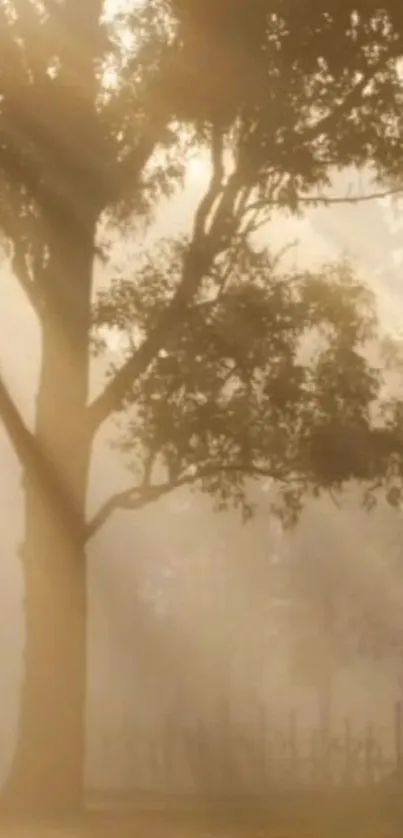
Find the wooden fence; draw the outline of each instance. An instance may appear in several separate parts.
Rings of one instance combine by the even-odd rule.
[[[396,702],[388,724],[390,747],[386,748],[382,732],[370,723],[363,723],[358,730],[347,718],[336,733],[315,729],[308,731],[299,726],[297,712],[290,712],[282,728],[273,729],[263,717],[253,731],[233,726],[224,711],[215,725],[197,724],[187,727],[168,720],[162,731],[133,731],[125,737],[127,783],[135,788],[166,793],[243,794],[264,794],[274,790],[309,789],[328,787],[361,787],[396,784],[401,782],[403,792],[403,712],[401,702]]]

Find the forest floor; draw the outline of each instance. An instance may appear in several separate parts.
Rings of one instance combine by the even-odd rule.
[[[403,794],[386,795],[374,793],[370,796],[298,796],[287,795],[280,800],[275,798],[263,805],[244,805],[235,800],[224,805],[211,803],[181,806],[138,806],[131,811],[117,812],[92,812],[80,817],[44,819],[1,819],[0,824],[0,838],[84,838],[403,838]]]
[[[257,830],[249,827],[223,829],[194,827],[190,822],[185,830],[170,824],[140,823],[137,818],[124,818],[126,820],[116,819],[95,827],[87,824],[43,823],[35,821],[18,824],[3,824],[0,828],[1,838],[50,838],[138,838],[187,838],[288,838],[402,838],[402,828],[393,827],[387,822],[350,824],[341,826],[327,822],[322,824],[318,821],[311,824],[268,825]]]
[[[0,835],[5,838],[138,838],[197,838],[255,838],[402,838],[402,829],[392,828],[388,823],[366,824],[362,823],[341,828],[332,823],[321,824],[317,822],[311,825],[270,825],[257,831],[247,827],[223,830],[194,828],[190,822],[185,830],[169,825],[143,824],[135,818],[130,819],[111,821],[95,829],[86,824],[70,826],[62,823],[46,824],[37,822],[15,825],[7,824],[0,828]]]

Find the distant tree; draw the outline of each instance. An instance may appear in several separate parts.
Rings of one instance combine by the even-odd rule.
[[[371,165],[381,175],[400,161],[402,90],[397,63],[403,52],[400,4],[330,0],[324,5],[262,0],[256,2],[145,0],[118,16],[107,15],[102,0],[4,0],[0,5],[0,227],[12,268],[41,326],[42,349],[34,435],[21,425],[6,387],[0,393],[0,406],[25,470],[25,539],[21,554],[25,584],[26,647],[18,745],[5,800],[23,807],[77,807],[83,800],[87,650],[86,643],[87,595],[85,551],[88,539],[116,507],[136,509],[180,485],[194,484],[215,495],[220,505],[234,502],[248,512],[247,481],[268,474],[279,486],[282,513],[290,520],[297,514],[305,491],[339,487],[349,478],[369,479],[379,474],[397,444],[391,433],[372,429],[371,408],[379,393],[379,379],[362,354],[376,324],[368,295],[345,267],[329,267],[319,275],[279,276],[268,254],[255,252],[250,236],[276,207],[292,214],[314,199],[320,202],[334,172],[346,166]],[[109,260],[108,241],[116,235],[136,236],[140,224],[151,222],[160,199],[181,187],[189,153],[206,151],[211,161],[211,179],[196,211],[189,236],[168,245],[117,281],[92,311],[94,265]],[[122,442],[138,479],[132,491],[115,497],[88,523],[85,506],[93,442],[102,424],[121,411],[128,415]],[[122,327],[132,338],[127,356],[92,402],[89,397],[91,329],[101,325]],[[322,335],[321,351],[302,360],[305,335]]]
[[[403,586],[399,555],[399,540],[401,536],[401,517],[391,508],[382,508],[366,522],[365,511],[360,506],[359,492],[348,492],[341,508],[332,507],[331,501],[324,498],[305,511],[296,530],[288,535],[286,553],[283,559],[284,597],[287,604],[287,634],[290,643],[291,667],[294,678],[317,691],[320,726],[326,738],[333,726],[333,708],[337,713],[337,697],[334,693],[335,678],[341,668],[349,667],[352,672],[357,664],[364,661],[396,660],[396,672],[398,676],[398,660],[401,655]]]

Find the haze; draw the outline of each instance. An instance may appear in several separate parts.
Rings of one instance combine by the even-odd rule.
[[[209,713],[223,695],[231,695],[235,719],[255,712],[258,698],[269,702],[272,714],[279,717],[284,710],[298,705],[305,718],[315,718],[317,707],[314,688],[291,673],[288,656],[290,636],[284,630],[275,648],[268,640],[277,627],[271,600],[282,553],[292,548],[293,541],[269,518],[264,485],[258,497],[258,516],[245,528],[234,514],[214,515],[206,498],[184,492],[138,514],[117,514],[91,546],[91,685],[89,705],[89,783],[128,784],[136,782],[136,726],[157,734],[177,702],[185,715],[187,702],[198,701],[201,715]],[[383,320],[394,333],[398,332],[403,299],[401,274],[402,254],[399,248],[399,210],[391,230],[387,207],[372,203],[309,212],[299,221],[277,218],[263,234],[278,248],[297,237],[298,241],[287,256],[297,266],[316,264],[339,255],[351,255],[360,272],[377,291]],[[23,529],[20,467],[4,433],[0,431],[1,562],[0,661],[1,672],[0,769],[4,775],[9,765],[15,732],[19,681],[21,674],[22,623],[21,580],[17,552]],[[359,508],[357,498],[351,496],[341,511],[329,500],[311,504],[293,538],[322,545],[324,552],[338,539],[348,557],[352,558],[358,586],[376,584],[377,597],[392,621],[399,610],[395,580],[387,562],[400,550],[402,530],[401,515],[381,507],[369,519]],[[32,421],[40,347],[35,318],[4,263],[1,277],[0,350],[7,382],[27,421]],[[400,693],[400,663],[392,658],[378,663],[368,661],[349,669],[339,667],[334,687],[339,721],[347,713],[387,724],[394,700]],[[162,209],[150,237],[185,230],[205,176],[202,160],[191,165],[186,192]],[[105,432],[95,456],[89,505],[93,509],[111,492],[131,479],[108,448]],[[350,175],[346,174],[334,184],[336,194],[344,194]],[[93,388],[101,386],[102,369],[94,363]],[[122,241],[118,247],[130,255],[130,246]],[[107,279],[99,268],[99,284]],[[20,353],[21,333],[24,337],[24,353]]]

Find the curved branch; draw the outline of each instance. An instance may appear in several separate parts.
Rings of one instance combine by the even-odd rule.
[[[331,197],[320,195],[310,197],[306,197],[299,199],[302,204],[309,205],[316,205],[321,204],[325,205],[344,204],[359,204],[384,199],[391,196],[395,196],[403,194],[403,186],[393,188],[366,193],[367,194],[355,195],[337,196]]]
[[[49,501],[52,509],[68,532],[70,537],[76,535],[81,541],[83,534],[83,524],[82,517],[74,505],[69,494],[62,483],[53,464],[46,455],[37,439],[26,426],[13,400],[3,379],[0,374],[0,418],[3,422],[10,440],[21,464],[26,471],[29,479],[39,481],[42,490]]]
[[[222,190],[222,135],[213,133],[212,144],[213,170],[210,184],[196,214],[192,238],[185,258],[181,281],[171,301],[162,314],[156,326],[145,339],[138,349],[120,369],[104,390],[92,403],[88,409],[88,422],[94,434],[102,423],[114,412],[120,408],[128,391],[133,384],[146,370],[161,349],[169,331],[181,317],[186,307],[192,299],[210,265],[212,257],[211,248],[211,236],[206,230],[206,224],[214,205]]]
[[[284,476],[276,475],[273,469],[267,469],[245,463],[240,463],[231,465],[219,464],[207,467],[190,474],[189,470],[176,479],[149,488],[133,487],[115,494],[103,504],[88,523],[86,529],[86,541],[90,540],[102,527],[115,511],[121,510],[130,511],[137,511],[170,493],[186,486],[191,486],[200,480],[224,473],[237,473],[256,478],[270,478],[278,481],[285,482]],[[287,482],[292,481],[289,477]]]
[[[18,251],[18,247],[15,246],[14,254],[11,260],[11,266],[15,277],[21,288],[24,292],[32,308],[39,317],[41,313],[40,297],[39,290],[35,282],[30,278],[28,269],[24,258]]]
[[[384,199],[393,196],[403,195],[403,186],[372,192],[364,194],[330,196],[322,195],[302,196],[297,198],[296,202],[300,205],[315,207],[319,206],[346,205],[355,205]],[[252,203],[246,207],[245,214],[252,213],[266,208],[269,206],[281,206],[282,202],[275,198],[269,198],[260,200]]]
[[[155,502],[164,495],[178,488],[184,484],[170,483],[168,482],[159,486],[151,487],[142,491],[140,488],[131,488],[115,494],[103,504],[87,524],[86,529],[86,541],[90,540],[101,528],[107,521],[111,517],[114,512],[119,510],[134,511],[138,510],[151,503]]]
[[[224,172],[223,159],[223,134],[221,129],[214,126],[212,127],[211,146],[212,176],[209,187],[198,208],[195,218],[193,239],[200,238],[206,234],[206,226],[208,218],[219,195],[223,187]]]
[[[13,400],[3,379],[0,374],[0,417],[3,422],[10,440],[16,453],[21,465],[25,467],[29,464],[37,463],[37,444],[34,436],[26,426]]]
[[[211,136],[213,161],[213,170],[211,182],[196,214],[192,240],[186,258],[181,282],[172,300],[163,313],[157,325],[134,354],[120,369],[98,397],[92,403],[88,409],[88,421],[94,435],[105,420],[113,413],[121,408],[128,391],[133,384],[147,369],[161,348],[168,332],[178,319],[182,318],[184,310],[199,286],[211,258],[211,244],[214,236],[220,233],[220,225],[227,221],[226,210],[229,203],[229,209],[233,211],[236,197],[237,173],[233,174],[229,184],[223,187],[222,150],[223,139],[219,129],[213,127]],[[369,68],[368,73],[356,84],[343,101],[336,105],[332,112],[326,115],[301,136],[301,142],[311,141],[333,126],[333,122],[345,118],[345,114],[359,103],[367,85],[397,53],[397,46],[393,45],[386,55],[382,56],[376,67]],[[217,215],[213,220],[212,231],[206,232],[206,223],[221,192],[222,194],[222,206],[218,208]],[[304,199],[300,202],[313,205],[321,201],[313,197]],[[339,199],[321,199],[322,203],[337,203]],[[260,209],[256,205],[247,210]],[[376,197],[384,197],[381,192]]]

